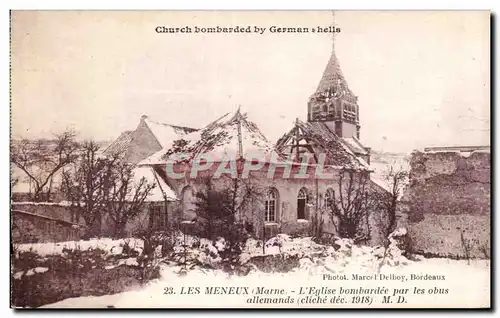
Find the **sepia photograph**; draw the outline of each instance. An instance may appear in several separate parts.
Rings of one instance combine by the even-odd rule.
[[[50,308],[221,308],[432,309],[491,309],[491,94],[490,79],[491,11],[89,11],[12,10],[10,25],[10,129],[10,307],[15,309]]]

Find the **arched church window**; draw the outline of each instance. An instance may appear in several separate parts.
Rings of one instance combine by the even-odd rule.
[[[303,188],[301,188],[298,194],[297,201],[297,219],[306,219],[306,214],[308,199],[308,194],[307,189]]]
[[[265,203],[265,222],[275,222],[277,218],[276,217],[277,213],[278,201],[278,194],[277,190],[273,188],[269,188],[266,194]]]

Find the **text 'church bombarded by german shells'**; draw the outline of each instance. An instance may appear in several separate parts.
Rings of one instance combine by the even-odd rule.
[[[249,25],[245,26],[214,26],[210,27],[206,26],[191,26],[187,25],[179,27],[161,25],[155,28],[155,33],[165,33],[169,34],[182,33],[227,33],[238,34],[255,33],[262,34],[266,32],[273,33],[340,33],[342,28],[334,26],[318,26],[314,27],[292,26],[280,26],[276,25],[266,26]]]

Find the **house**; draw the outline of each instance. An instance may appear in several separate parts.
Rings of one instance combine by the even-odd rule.
[[[139,123],[135,130],[122,132],[119,137],[108,146],[103,152],[103,156],[119,156],[126,162],[135,166],[140,161],[162,149],[172,140],[183,137],[185,134],[196,131],[196,129],[160,123],[150,119],[144,114],[140,119]],[[126,227],[126,231],[129,235],[142,228],[151,228],[158,229],[166,227],[169,218],[173,218],[176,211],[176,203],[178,200],[174,191],[160,178],[156,174],[152,168],[148,167],[135,167],[133,171],[134,177],[134,182],[138,183],[143,177],[148,183],[156,185],[146,199],[144,211],[136,218],[128,223]],[[101,226],[104,233],[112,232],[113,222],[109,220],[109,216],[104,215]]]

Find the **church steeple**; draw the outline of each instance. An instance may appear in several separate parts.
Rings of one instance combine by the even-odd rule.
[[[340,65],[335,50],[335,41],[336,33],[332,32],[332,49],[330,57],[317,88],[315,93],[311,96],[308,105],[308,121],[320,121],[325,122],[332,132],[334,132],[340,137],[355,137],[359,138],[359,132],[360,128],[359,121],[359,111],[357,103],[357,98],[349,88],[346,80],[341,70]],[[336,30],[336,25],[331,29]],[[334,19],[335,23],[335,13],[333,13]]]

